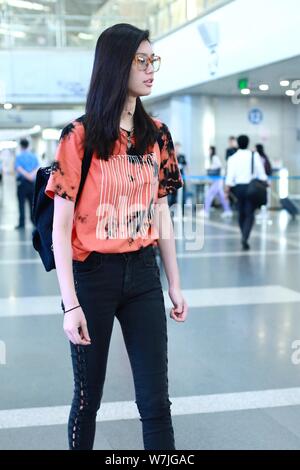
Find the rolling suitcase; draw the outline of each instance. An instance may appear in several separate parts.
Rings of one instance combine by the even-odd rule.
[[[299,214],[299,210],[297,206],[292,202],[290,198],[287,197],[285,198],[280,199],[280,202],[283,208],[291,215],[293,219]]]

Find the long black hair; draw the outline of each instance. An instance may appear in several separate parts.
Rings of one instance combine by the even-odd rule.
[[[214,146],[210,146],[210,161],[211,163],[213,158],[216,154],[216,147]]]
[[[85,126],[85,148],[95,151],[100,159],[108,160],[113,150],[115,142],[120,138],[120,119],[125,104],[128,88],[128,84],[131,67],[135,54],[141,42],[145,40],[149,41],[149,31],[140,29],[130,24],[121,23],[113,26],[105,30],[99,37],[96,45],[93,69],[86,103]],[[142,105],[141,99],[137,96],[135,112],[133,117],[135,141],[135,149],[136,154],[144,154],[149,145],[153,145],[157,139],[158,133],[157,127]]]
[[[256,149],[258,153],[263,160],[264,168],[267,175],[267,176],[271,176],[273,171],[272,169],[272,165],[269,158],[268,157],[265,152],[264,147],[262,144],[256,144]]]
[[[256,147],[256,149],[260,156],[266,158],[266,155],[264,150],[264,146],[261,144],[257,144]]]

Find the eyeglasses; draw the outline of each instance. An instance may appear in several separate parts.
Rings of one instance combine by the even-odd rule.
[[[137,53],[134,58],[133,62],[136,64],[139,71],[146,71],[150,62],[153,67],[154,72],[156,72],[159,70],[161,62],[161,57],[155,55],[149,56],[146,54],[141,53]]]

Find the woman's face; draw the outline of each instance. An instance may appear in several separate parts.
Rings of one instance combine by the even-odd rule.
[[[128,94],[134,97],[143,96],[147,96],[151,94],[152,84],[153,86],[154,74],[153,65],[149,62],[145,71],[139,69],[137,64],[133,61],[131,68],[128,85]],[[141,54],[149,57],[153,55],[153,50],[151,44],[147,41],[142,41],[137,50],[135,54]]]

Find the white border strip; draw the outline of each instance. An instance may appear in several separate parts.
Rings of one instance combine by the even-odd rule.
[[[177,416],[210,413],[264,409],[300,405],[300,388],[289,388],[285,389],[279,389],[233,393],[178,397],[171,398],[172,406],[172,415]],[[54,406],[52,407],[30,408],[20,409],[0,410],[0,429],[22,428],[26,427],[49,426],[67,424],[70,406]],[[102,403],[100,410],[98,414],[97,421],[112,421],[134,419],[138,419],[139,415],[134,401],[123,401],[119,402]]]

